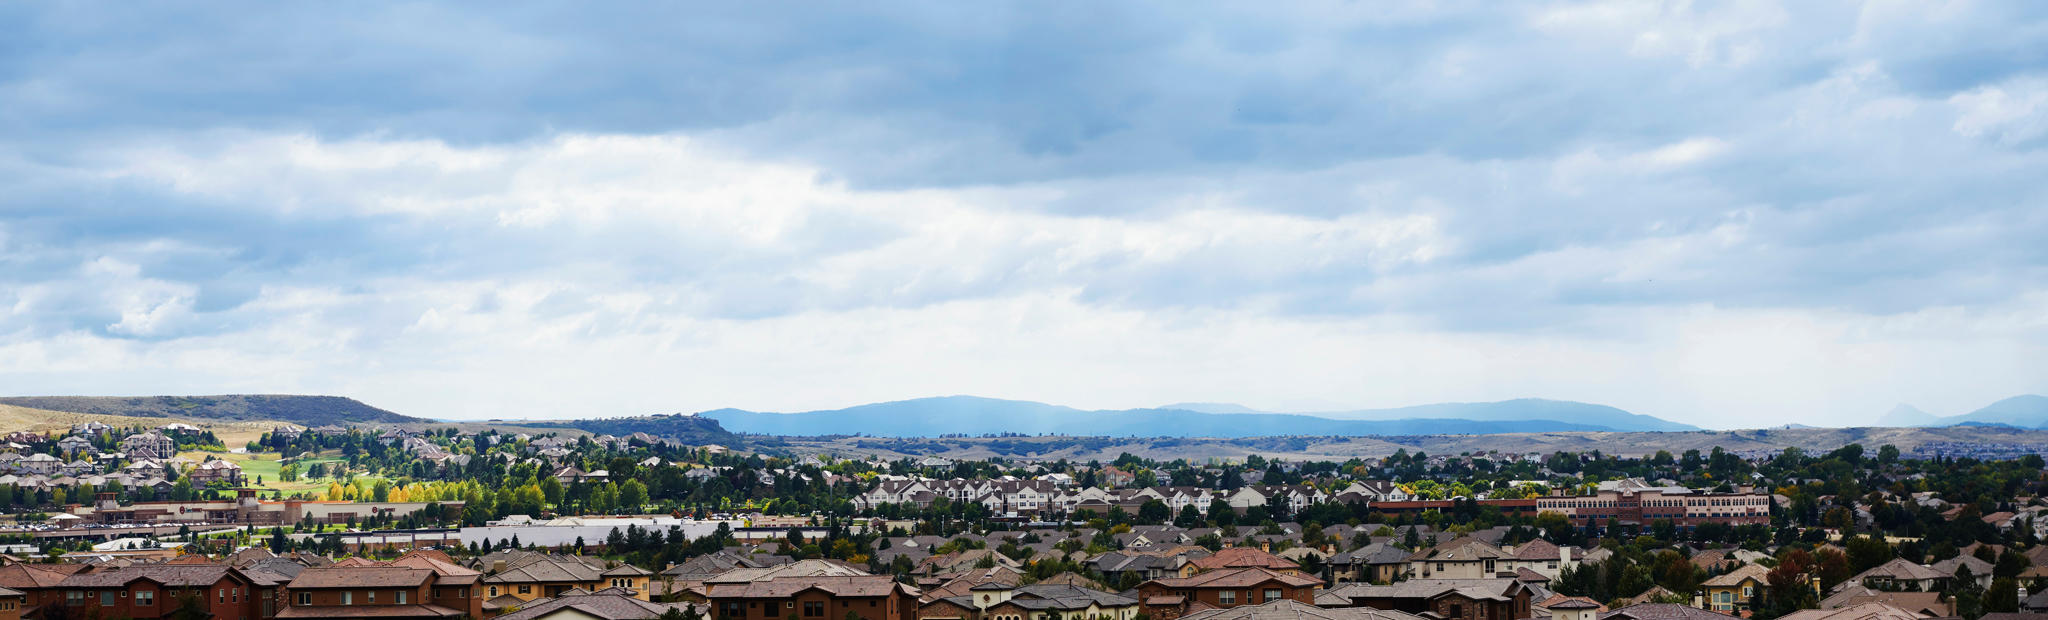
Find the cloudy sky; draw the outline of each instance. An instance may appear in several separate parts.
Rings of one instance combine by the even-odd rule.
[[[0,290],[0,394],[340,393],[407,414],[447,418],[622,415],[725,408],[800,410],[933,395],[972,394],[1114,409],[1203,400],[1298,411],[1536,397],[1592,401],[1710,427],[1863,423],[1901,402],[1949,415],[2048,386],[2048,3],[1870,2],[1866,3],[1281,3],[824,3],[636,6],[630,14],[581,4],[480,14],[432,4],[134,5],[11,3],[0,12]]]

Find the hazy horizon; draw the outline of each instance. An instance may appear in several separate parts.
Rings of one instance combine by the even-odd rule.
[[[417,417],[468,419],[632,415],[725,408],[796,412],[954,393],[1110,410],[1204,401],[1299,413],[1537,397],[1593,403],[1708,428],[1865,425],[1902,402],[1943,417],[2048,388],[2048,80],[2048,4],[1561,4],[1090,5],[502,7],[476,12],[457,5],[0,6],[17,35],[0,49],[0,391],[1,395],[334,394]]]

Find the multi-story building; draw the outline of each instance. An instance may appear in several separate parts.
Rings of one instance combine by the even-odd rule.
[[[178,563],[89,569],[69,576],[46,594],[42,606],[56,605],[64,608],[66,617],[81,618],[156,618],[172,616],[188,606],[194,606],[214,620],[256,620],[263,617],[260,592],[253,581],[236,568],[217,564],[180,564]]]
[[[240,465],[230,461],[217,459],[203,462],[196,466],[187,474],[194,486],[203,487],[217,482],[232,485],[241,485],[243,471]]]
[[[1281,572],[1263,568],[1229,568],[1202,572],[1192,576],[1152,580],[1139,585],[1137,589],[1145,606],[1145,612],[1155,619],[1170,620],[1184,614],[1197,603],[1210,607],[1221,608],[1258,604],[1283,599],[1289,599],[1313,605],[1316,591],[1323,581],[1293,572]]]
[[[866,620],[914,620],[917,616],[919,591],[886,575],[857,575],[853,576],[791,576],[737,583],[707,583],[703,590],[715,617],[725,620],[779,620],[792,617],[808,620],[843,620],[851,616]]]
[[[1421,615],[1426,613],[1445,620],[1516,620],[1532,617],[1533,590],[1523,582],[1513,579],[1412,579],[1388,585],[1350,584],[1324,593],[1316,597],[1316,603],[1323,607],[1369,607]]]
[[[1579,527],[1608,526],[1646,526],[1659,520],[1668,520],[1679,527],[1689,529],[1708,523],[1732,525],[1769,524],[1772,498],[1767,494],[1748,492],[1726,493],[1702,493],[1681,487],[1650,487],[1600,491],[1592,495],[1543,497],[1536,500],[1537,512],[1563,514]]]
[[[398,565],[336,566],[304,569],[285,586],[286,605],[277,615],[281,618],[440,618],[481,617],[481,602],[475,595],[473,584],[465,584],[459,579],[451,586],[441,586],[441,575],[432,569]],[[461,607],[450,607],[445,603],[453,603]]]

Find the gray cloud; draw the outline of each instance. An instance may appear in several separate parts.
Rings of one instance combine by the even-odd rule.
[[[665,349],[715,341],[735,323],[922,316],[978,308],[1022,298],[1065,300],[1110,323],[1132,312],[1166,322],[1388,323],[1448,337],[1579,338],[1587,351],[1691,308],[1887,320],[1961,311],[1958,340],[1994,334],[2031,344],[1995,363],[2038,362],[2039,333],[2001,321],[2034,306],[2048,275],[2040,115],[2048,113],[2048,61],[2037,44],[2048,15],[2027,6],[1628,5],[1299,7],[1293,12],[1182,5],[871,7],[591,9],[518,8],[476,15],[437,5],[139,7],[115,16],[79,4],[0,7],[23,34],[0,43],[0,265],[0,343],[35,352],[74,337],[146,362],[153,350],[264,350],[250,343],[308,326],[324,334],[297,345],[358,360],[402,351],[459,364],[494,347],[480,326],[537,330],[534,343],[566,334],[647,339]],[[441,349],[410,350],[425,331]]]

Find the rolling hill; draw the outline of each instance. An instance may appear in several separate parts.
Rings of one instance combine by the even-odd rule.
[[[1116,410],[1086,410],[1035,402],[963,396],[948,396],[862,405],[843,409],[788,413],[774,413],[722,408],[697,414],[715,420],[734,432],[798,436],[855,435],[910,437],[955,434],[1039,434],[1178,437],[1249,437],[1279,435],[1356,435],[1479,434],[1519,432],[1588,431],[1695,430],[1691,427],[1598,405],[1536,400],[1465,404],[1345,413],[1376,419],[1338,419],[1319,414],[1237,412],[1240,406],[1197,405],[1220,413],[1171,408]],[[1407,417],[1394,417],[1384,412],[1411,412]],[[1454,417],[1458,414],[1479,415],[1484,419]],[[1517,411],[1528,413],[1528,417],[1513,417]]]
[[[307,426],[377,423],[421,423],[429,420],[399,414],[344,397],[293,395],[217,395],[200,396],[81,397],[71,396],[0,397],[0,404],[82,414],[158,418],[187,418],[240,421],[272,420]]]

